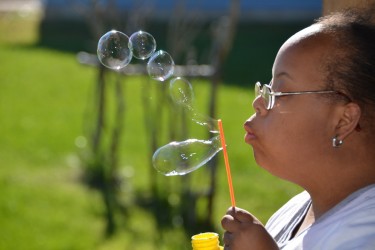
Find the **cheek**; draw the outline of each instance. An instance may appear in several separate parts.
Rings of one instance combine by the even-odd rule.
[[[287,169],[298,168],[307,160],[316,158],[322,149],[321,144],[326,141],[324,131],[318,129],[320,125],[317,120],[312,121],[305,117],[298,119],[285,115],[283,119],[271,120],[265,121],[262,127],[262,131],[259,135],[259,143],[253,147],[255,159],[260,166],[278,175],[279,172]]]
[[[275,119],[268,119],[264,121],[261,127],[261,131],[257,132],[257,142],[253,146],[254,156],[257,163],[262,167],[267,169],[274,168],[284,161],[288,151],[293,150],[292,147],[296,144],[292,141],[291,134],[294,132],[292,127],[286,123],[281,119],[273,120]]]

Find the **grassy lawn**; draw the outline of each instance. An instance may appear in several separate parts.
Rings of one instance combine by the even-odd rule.
[[[79,180],[80,168],[76,141],[84,131],[86,112],[96,79],[96,69],[78,64],[74,54],[34,46],[37,39],[37,17],[0,16],[0,122],[0,188],[1,192],[0,201],[0,249],[130,249],[191,249],[189,238],[181,229],[172,226],[161,234],[155,220],[155,216],[146,209],[133,205],[128,216],[122,219],[124,225],[116,235],[110,238],[104,237],[105,223],[103,219],[104,208],[99,194],[83,185]],[[251,105],[252,93],[248,88],[235,86],[221,85],[219,94],[218,113],[223,122],[231,165],[237,205],[251,211],[264,222],[282,204],[301,189],[277,179],[255,165],[251,150],[243,141],[244,132],[242,126],[243,121],[252,113]],[[129,178],[133,190],[139,192],[145,191],[150,178],[156,178],[160,181],[179,181],[179,177],[164,177],[155,172],[155,177],[149,176],[146,139],[144,123],[142,119],[141,96],[145,86],[139,83],[139,78],[127,78],[125,94],[127,112],[125,120],[123,142],[121,148],[121,165],[123,169],[133,173]],[[230,205],[224,165],[220,152],[217,196],[215,200],[215,217],[217,232],[221,234],[220,219]],[[200,112],[205,113],[205,101],[208,94],[208,83],[199,81],[193,81],[194,91],[201,108]],[[192,179],[199,177],[204,167],[190,174]]]

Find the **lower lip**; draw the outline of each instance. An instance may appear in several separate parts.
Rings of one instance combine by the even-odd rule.
[[[245,136],[245,142],[249,142],[255,139],[257,137],[252,133],[246,133]]]

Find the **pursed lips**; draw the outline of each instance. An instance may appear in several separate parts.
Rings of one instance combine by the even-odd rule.
[[[244,137],[246,143],[250,144],[252,140],[253,140],[257,137],[256,136],[252,130],[250,126],[249,121],[246,121],[244,124],[244,128],[246,132],[245,137],[245,139]]]

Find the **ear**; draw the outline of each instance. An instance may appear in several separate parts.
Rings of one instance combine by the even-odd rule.
[[[343,105],[341,110],[340,108],[340,113],[338,122],[335,129],[336,129],[336,135],[338,139],[343,140],[357,128],[361,115],[361,110],[358,104],[351,102],[344,106]]]

